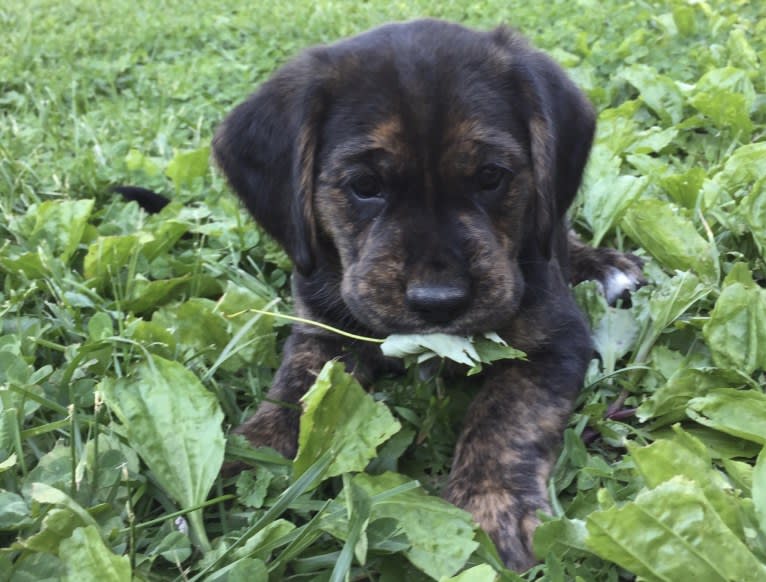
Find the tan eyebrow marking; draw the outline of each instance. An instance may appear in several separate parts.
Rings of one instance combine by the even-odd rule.
[[[488,151],[493,153],[500,161],[504,161],[512,166],[526,158],[526,151],[519,141],[509,133],[486,125],[475,119],[468,119],[455,124],[449,128],[444,138],[444,147],[441,164],[443,171],[457,172],[466,175],[474,173]]]

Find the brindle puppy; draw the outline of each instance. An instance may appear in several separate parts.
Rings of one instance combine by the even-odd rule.
[[[425,20],[384,26],[332,45],[312,48],[286,65],[227,117],[213,141],[217,163],[256,220],[284,247],[294,262],[293,286],[297,315],[366,335],[441,332],[466,335],[494,331],[528,355],[528,362],[506,361],[488,367],[459,437],[445,498],[468,510],[491,536],[507,566],[523,570],[534,562],[530,539],[538,522],[536,511],[549,509],[545,483],[592,352],[587,325],[569,293],[570,261],[565,213],[578,190],[594,132],[594,111],[584,96],[550,58],[535,50],[508,28],[479,33],[447,22]],[[268,399],[297,404],[326,360],[343,357],[363,383],[387,366],[379,351],[309,326],[296,325],[287,343],[284,357]],[[299,412],[269,402],[239,429],[253,444],[273,447],[288,456],[295,455]],[[575,241],[574,256],[581,268],[577,280],[601,274],[605,290],[614,296],[641,280],[639,263],[611,250],[599,252]]]

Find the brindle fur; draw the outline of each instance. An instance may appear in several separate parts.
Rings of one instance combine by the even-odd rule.
[[[593,138],[595,118],[591,105],[555,63],[505,27],[482,33],[444,22],[425,20],[388,25],[332,45],[310,49],[282,68],[224,121],[213,142],[217,162],[256,220],[282,244],[294,262],[293,290],[299,315],[351,331],[380,337],[393,333],[445,332],[465,335],[493,331],[527,354],[528,362],[510,361],[493,365],[484,373],[483,384],[465,419],[444,496],[469,511],[494,540],[506,565],[520,570],[534,563],[531,540],[539,509],[548,510],[546,487],[554,456],[592,352],[588,329],[568,290],[568,281],[583,278],[571,269],[565,213],[577,191]],[[294,327],[268,400],[239,430],[254,444],[271,446],[287,455],[295,455],[299,400],[325,361],[342,356],[360,381],[367,383],[390,364],[374,349],[303,325]],[[575,240],[575,267],[589,277],[600,274],[591,266],[603,260],[640,273],[638,264],[618,252],[593,250]],[[477,177],[489,163],[509,170],[493,190],[480,185]],[[354,180],[371,175],[380,183],[381,197],[359,197]]]

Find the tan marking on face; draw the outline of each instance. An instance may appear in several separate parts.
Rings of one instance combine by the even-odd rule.
[[[369,143],[372,148],[379,148],[398,155],[405,148],[406,144],[404,139],[401,121],[398,117],[392,117],[381,122],[374,127],[369,135]]]
[[[511,166],[519,165],[517,160],[525,158],[525,149],[511,134],[486,125],[477,119],[464,119],[449,126],[443,140],[444,145],[440,166],[440,170],[443,175],[454,175],[471,176],[477,171],[481,164],[488,160],[483,160],[484,152]]]

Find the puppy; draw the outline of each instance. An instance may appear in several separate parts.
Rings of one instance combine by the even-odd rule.
[[[507,566],[521,571],[534,563],[531,541],[539,510],[549,511],[546,485],[560,441],[592,352],[588,328],[569,291],[569,280],[611,274],[601,285],[616,297],[641,279],[638,261],[611,250],[599,251],[574,240],[574,256],[584,272],[570,273],[570,245],[565,213],[577,192],[593,138],[595,119],[593,107],[557,65],[506,27],[480,33],[446,21],[422,20],[386,25],[332,45],[312,48],[281,68],[223,121],[212,143],[216,162],[258,223],[284,247],[294,263],[293,289],[298,316],[366,335],[444,332],[465,335],[494,331],[528,355],[528,361],[504,361],[486,368],[457,445],[444,497],[468,511],[491,536]],[[272,402],[297,403],[327,360],[340,357],[363,384],[389,366],[378,350],[305,325],[295,325],[285,348],[284,358],[268,396],[269,400],[239,430],[255,445],[272,447],[290,457],[296,453],[299,411]]]

